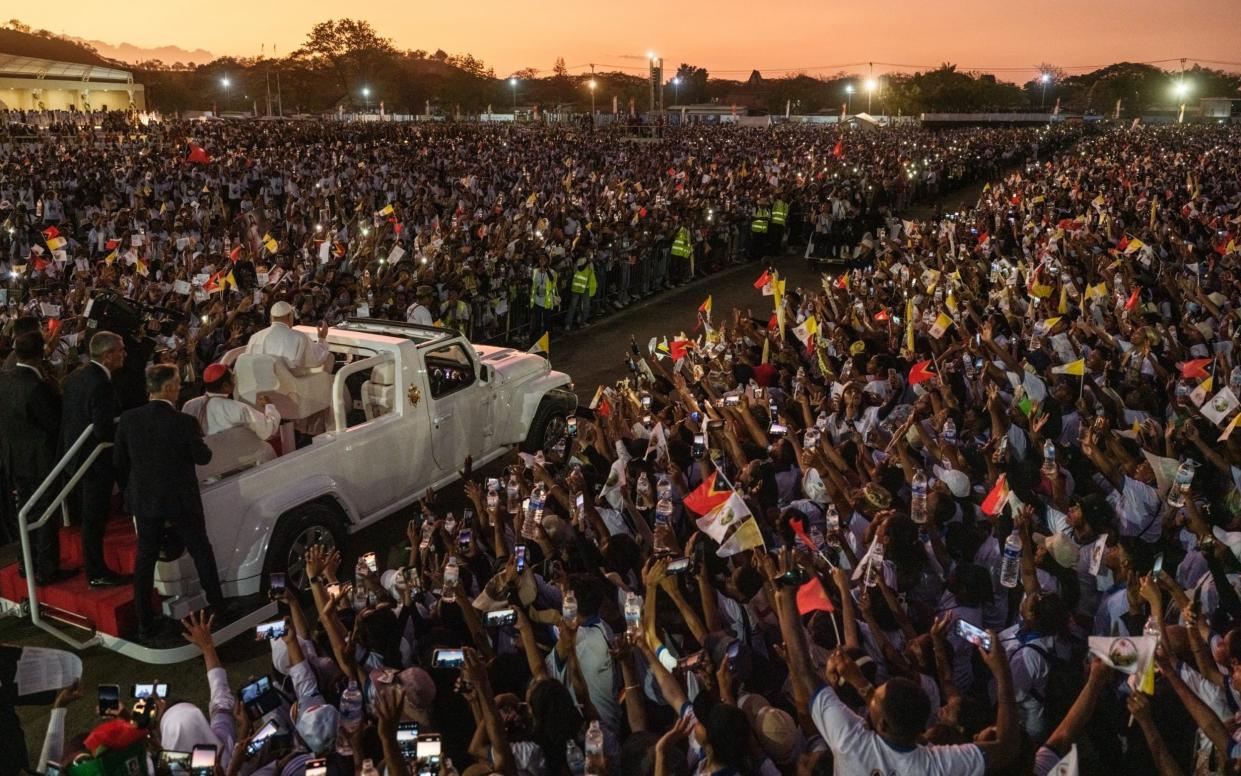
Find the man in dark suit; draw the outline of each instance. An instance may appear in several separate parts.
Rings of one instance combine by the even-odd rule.
[[[145,405],[122,414],[115,433],[114,463],[118,479],[123,485],[126,505],[136,518],[138,533],[138,546],[134,579],[135,606],[139,627],[138,640],[149,641],[159,637],[158,624],[150,607],[155,565],[159,555],[165,527],[178,534],[194,563],[209,603],[218,609],[223,608],[223,599],[213,551],[208,538],[195,466],[210,462],[212,455],[195,418],[177,411],[174,404],[181,388],[178,368],[168,365],[154,365],[146,368],[146,385],[150,401]]]
[[[113,442],[118,407],[111,379],[113,373],[123,366],[126,355],[124,340],[112,332],[100,331],[91,338],[89,345],[91,362],[69,374],[64,384],[61,447],[62,452],[67,451],[89,425],[94,424],[91,435],[68,472],[72,473],[98,444]],[[110,511],[112,490],[115,480],[111,451],[104,451],[84,473],[77,492],[80,507],[82,548],[86,575],[92,587],[115,586],[129,581],[108,568],[103,556],[103,538]]]
[[[40,332],[23,333],[14,340],[15,364],[12,370],[0,372],[0,457],[7,480],[5,484],[6,494],[14,494],[18,510],[28,501],[57,463],[61,411],[60,398],[45,380],[37,365],[43,357],[44,342]],[[48,584],[72,575],[59,572],[59,517],[55,515],[33,535],[33,570],[38,584]],[[28,515],[28,521],[37,520],[44,510],[36,506]]]

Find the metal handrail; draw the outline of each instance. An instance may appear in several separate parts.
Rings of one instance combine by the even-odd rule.
[[[74,443],[19,511],[18,520],[22,554],[25,570],[31,620],[34,625],[64,641],[79,650],[92,646],[100,642],[97,634],[85,641],[79,641],[44,619],[40,611],[30,538],[30,531],[39,529],[50,519],[53,513],[64,501],[88,469],[105,449],[111,447],[111,443],[104,442],[95,446],[85,460],[81,463],[68,482],[50,502],[37,521],[28,525],[29,514],[75,456],[81,451],[94,429],[93,423],[85,428]]]

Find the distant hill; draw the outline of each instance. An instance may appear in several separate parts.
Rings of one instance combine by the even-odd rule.
[[[153,47],[144,47],[124,42],[117,44],[112,44],[102,41],[69,37],[68,39],[92,48],[104,57],[131,64],[157,60],[169,65],[180,63],[195,65],[207,64],[217,58],[214,54],[202,48],[189,50],[173,45]]]
[[[88,45],[63,38],[52,36],[49,32],[47,36],[31,32],[24,32],[9,28],[0,28],[0,53],[31,57],[82,64],[110,67],[125,67],[125,63],[107,58]]]

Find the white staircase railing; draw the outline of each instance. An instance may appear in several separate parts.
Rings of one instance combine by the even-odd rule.
[[[43,496],[54,484],[70,463],[77,456],[93,433],[94,424],[87,426],[34,493],[19,510],[18,519],[22,554],[28,592],[28,604],[32,623],[79,650],[98,644],[100,640],[98,634],[94,633],[92,624],[92,636],[84,641],[79,641],[44,617],[38,600],[30,533],[44,526],[64,503],[84,474],[104,450],[111,447],[111,443],[98,443],[77,468],[55,497],[50,500],[37,520],[30,522],[30,513],[35,510]]]

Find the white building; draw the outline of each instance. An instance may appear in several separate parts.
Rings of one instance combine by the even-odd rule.
[[[145,95],[143,86],[134,82],[132,72],[112,68],[13,55],[0,53],[0,110],[64,110],[75,109],[79,111],[145,109]]]

